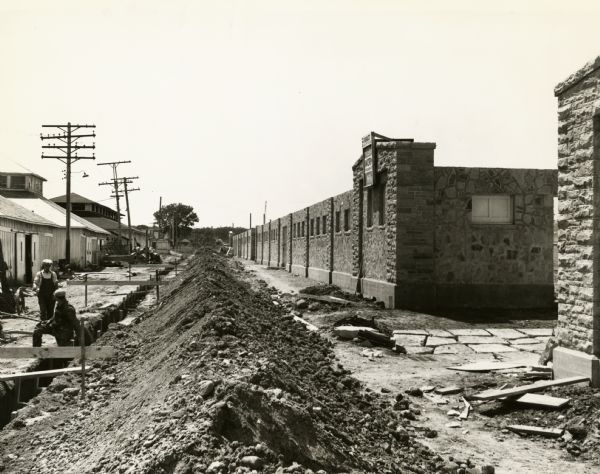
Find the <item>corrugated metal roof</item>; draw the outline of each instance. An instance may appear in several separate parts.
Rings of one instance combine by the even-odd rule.
[[[44,225],[54,227],[58,227],[53,222],[18,204],[0,195],[0,217],[2,217],[32,224]]]
[[[33,212],[54,223],[54,226],[65,227],[66,210],[57,204],[45,198],[9,198],[9,200]],[[71,214],[71,227],[76,228],[84,228],[97,233],[106,234],[110,234],[106,230],[72,213]]]

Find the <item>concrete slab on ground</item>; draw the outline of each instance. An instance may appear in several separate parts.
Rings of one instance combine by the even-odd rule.
[[[453,344],[449,345],[444,345],[435,347],[434,353],[435,355],[444,354],[474,354],[474,351],[467,346],[463,344]]]
[[[432,336],[439,337],[453,337],[453,334],[446,330],[438,329],[428,329],[428,333]]]
[[[454,335],[457,336],[490,336],[490,333],[484,329],[472,329],[466,328],[464,329],[449,329],[448,331]]]
[[[516,339],[525,337],[525,334],[516,329],[508,328],[491,328],[487,330],[495,336],[505,339]]]
[[[513,347],[519,350],[524,351],[540,353],[545,349],[546,345],[547,344],[541,343],[537,343],[539,344],[514,344],[510,347]]]
[[[468,346],[478,353],[494,353],[513,352],[518,350],[512,346],[505,345],[501,344],[472,344]]]
[[[503,344],[507,342],[503,339],[499,338],[495,336],[458,336],[458,342],[466,344]]]
[[[513,339],[509,341],[511,345],[528,344],[538,344],[542,342],[538,340],[539,339],[528,337],[524,337],[526,338]],[[545,339],[544,342],[545,344]]]
[[[407,354],[433,354],[435,348],[434,347],[414,346],[406,346],[405,349],[406,347]]]
[[[426,342],[426,346],[436,346],[453,344],[457,344],[459,342],[455,339],[450,337],[441,337],[429,336]]]
[[[427,336],[423,335],[400,334],[396,334],[392,336],[397,345],[406,346],[404,347],[411,346],[424,346]]]
[[[548,337],[553,335],[553,329],[551,328],[524,328],[518,330],[530,336],[546,336]]]

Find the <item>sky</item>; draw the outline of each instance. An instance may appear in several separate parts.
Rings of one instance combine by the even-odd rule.
[[[65,194],[62,162],[40,159],[42,124],[71,122],[96,125],[96,160],[78,161],[74,166],[72,191],[114,207],[109,188],[97,184],[111,178],[109,168],[96,163],[131,160],[119,167],[119,176],[140,176],[130,199],[133,224],[151,224],[161,196],[163,204],[181,202],[193,206],[200,219],[197,226],[248,225],[250,212],[256,225],[261,220],[266,200],[268,221],[352,188],[351,166],[361,154],[361,137],[373,130],[386,136],[436,143],[435,165],[462,166],[556,168],[557,119],[554,86],[600,54],[599,1],[486,1],[288,0],[284,1],[198,0],[9,1],[0,0],[0,168],[14,161],[45,177],[45,197]]]

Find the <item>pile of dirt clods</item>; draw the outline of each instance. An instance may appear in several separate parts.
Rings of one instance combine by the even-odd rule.
[[[241,282],[235,263],[208,250],[200,252],[167,289],[159,307],[142,315],[140,323],[126,327],[113,324],[96,344],[116,346],[119,355],[115,360],[95,361],[89,374],[86,401],[79,399],[79,376],[59,376],[0,433],[1,465],[5,472],[76,473],[92,472],[145,473],[233,473],[256,472],[279,473],[343,472],[362,473],[440,472],[444,460],[412,439],[404,427],[409,422],[380,397],[366,390],[335,361],[330,344],[274,305],[268,293]]]

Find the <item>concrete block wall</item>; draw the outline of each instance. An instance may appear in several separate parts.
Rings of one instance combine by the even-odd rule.
[[[600,231],[599,227],[600,197],[600,92],[600,56],[556,87],[555,94],[558,99],[558,192],[559,204],[558,227],[558,251],[559,267],[557,279],[558,309],[557,337],[560,346],[600,356],[600,313],[599,309],[600,293]]]

